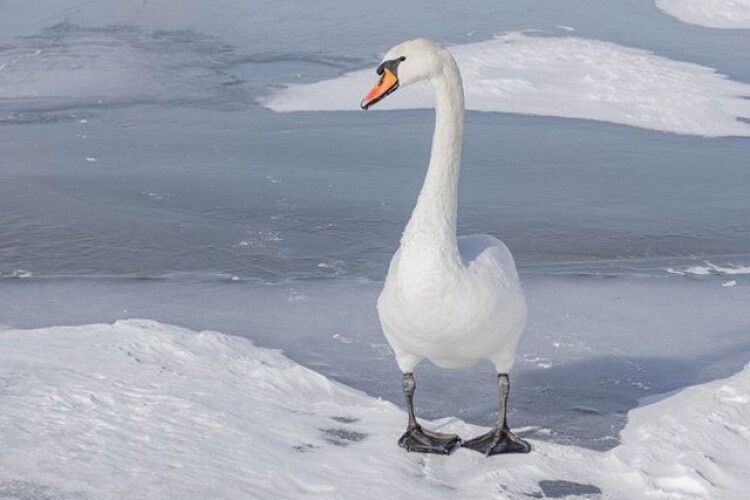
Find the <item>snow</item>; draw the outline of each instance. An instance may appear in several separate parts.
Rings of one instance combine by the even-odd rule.
[[[750,29],[750,0],[655,0],[658,8],[684,22],[712,28],[733,29]]]
[[[326,498],[430,496],[434,498],[517,498],[601,493],[601,498],[666,497],[740,498],[746,489],[750,439],[750,365],[731,377],[688,388],[630,412],[621,445],[605,453],[535,440],[531,455],[487,458],[463,449],[448,458],[405,453],[394,444],[404,427],[405,415],[397,406],[354,390],[288,360],[280,352],[254,346],[249,340],[213,332],[197,332],[145,320],[124,320],[117,323],[0,331],[0,443],[0,495],[23,497],[47,497],[293,498],[310,493]],[[482,430],[452,417],[427,424],[469,437]]]
[[[694,265],[682,268],[676,268],[672,267],[666,268],[666,271],[671,274],[704,276],[709,275],[741,275],[750,274],[750,266],[729,264],[721,265],[714,264],[705,260],[703,265]]]
[[[653,277],[599,275],[589,276],[535,276],[521,273],[531,315],[528,329],[521,341],[513,373],[512,422],[531,428],[527,437],[604,451],[617,445],[628,414],[642,398],[725,377],[739,371],[750,358],[750,317],[747,313],[750,290],[744,283],[724,289],[720,285],[729,278],[719,276],[691,277],[664,275]],[[139,317],[200,330],[212,330],[250,338],[261,347],[281,349],[289,358],[332,379],[399,405],[404,402],[397,368],[378,323],[374,305],[383,283],[339,279],[257,283],[242,276],[233,282],[229,273],[206,279],[166,276],[154,279],[86,278],[52,278],[37,274],[27,279],[0,279],[0,323],[16,329],[107,322]],[[469,370],[443,370],[424,362],[417,369],[421,415],[431,419],[451,415],[473,424],[489,426],[494,420],[495,403],[494,370],[489,362]]]
[[[33,275],[31,272],[21,269],[16,269],[6,273],[0,272],[0,277],[14,279],[18,279],[29,278]]]
[[[750,85],[730,80],[713,69],[690,63],[675,61],[646,51],[626,47],[613,43],[571,36],[538,37],[512,32],[481,42],[450,47],[463,72],[467,109],[474,110],[591,119],[677,133],[707,136],[750,136],[750,125],[739,120],[750,118],[750,103],[743,96],[750,95]],[[361,96],[377,79],[373,68],[351,72],[336,78],[308,84],[291,84],[272,93],[261,101],[265,106],[277,112],[358,109]],[[400,90],[373,109],[429,108],[433,106],[431,91],[425,83]]]

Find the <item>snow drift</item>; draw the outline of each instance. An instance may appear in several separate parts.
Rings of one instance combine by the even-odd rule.
[[[0,332],[0,490],[0,495],[25,497],[174,498],[294,498],[309,492],[327,498],[376,497],[488,498],[601,493],[602,498],[629,498],[645,496],[739,498],[748,488],[750,429],[750,365],[733,377],[693,387],[631,412],[620,445],[607,453],[536,441],[531,455],[486,458],[462,449],[449,458],[405,453],[394,445],[406,419],[398,407],[334,382],[285,358],[281,353],[257,347],[245,339],[212,332],[195,332],[140,319],[114,323]],[[472,436],[482,430],[452,418],[428,424]]]
[[[575,37],[534,37],[519,33],[508,33],[488,41],[450,47],[463,73],[467,109],[589,119],[623,124],[650,129],[707,136],[750,136],[750,125],[739,120],[750,118],[750,101],[742,97],[750,95],[750,85],[733,81],[707,67],[672,60],[644,51],[606,42]],[[376,79],[374,68],[352,72],[337,78],[314,83],[289,85],[266,97],[262,104],[278,112],[359,109],[360,98]],[[431,90],[425,83],[397,91],[373,109],[429,108],[433,106]]]
[[[735,29],[750,28],[750,0],[656,0],[656,4],[660,9],[686,23],[694,24],[712,28]]]

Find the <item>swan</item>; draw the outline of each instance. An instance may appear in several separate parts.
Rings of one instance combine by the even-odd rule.
[[[435,43],[424,39],[415,39],[398,44],[387,52],[377,69],[380,79],[361,101],[361,108],[367,109],[398,89],[422,81],[430,81],[435,97],[435,125],[428,169],[412,215],[403,232],[399,247],[392,258],[385,283],[377,302],[378,315],[384,335],[391,347],[403,376],[403,387],[408,413],[407,429],[398,442],[399,446],[413,452],[449,454],[461,446],[489,455],[504,453],[528,453],[531,445],[510,431],[507,421],[507,402],[510,389],[509,374],[514,362],[516,346],[525,328],[527,313],[526,303],[512,255],[501,241],[490,235],[456,236],[457,190],[462,147],[464,103],[462,78],[457,63],[448,51]],[[457,435],[440,433],[424,429],[416,419],[413,400],[416,387],[413,369],[425,358],[442,368],[469,367],[486,358],[493,363],[498,373],[499,411],[496,426],[489,432],[464,442]]]

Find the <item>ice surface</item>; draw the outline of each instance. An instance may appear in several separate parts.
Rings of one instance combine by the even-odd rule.
[[[712,136],[750,136],[750,127],[744,120],[750,119],[750,104],[744,97],[750,94],[750,85],[732,81],[712,69],[669,59],[646,52],[606,42],[575,37],[539,37],[518,33],[508,33],[488,41],[450,47],[463,73],[467,109],[592,119],[678,133]],[[353,72],[334,79],[310,84],[294,84],[278,91],[261,102],[274,111],[358,110],[361,96],[377,77],[370,69]],[[431,91],[426,83],[402,89],[375,107],[389,109],[427,108],[433,105]]]
[[[734,29],[750,28],[750,0],[656,0],[656,4],[660,9],[684,22],[713,28]]]
[[[534,51],[549,43],[551,57],[562,57],[554,46],[588,56],[613,54],[619,62],[634,47],[651,51],[666,61],[683,60],[703,65],[707,81],[734,85],[704,68],[714,68],[737,81],[750,81],[750,62],[742,50],[750,41],[750,33],[696,29],[663,15],[650,2],[573,0],[565,3],[530,0],[523,9],[511,0],[478,0],[468,9],[453,3],[382,1],[376,12],[337,1],[326,6],[254,0],[191,0],[177,1],[105,0],[84,4],[74,0],[6,0],[0,3],[0,121],[3,138],[0,160],[0,272],[5,277],[20,269],[38,276],[126,276],[159,277],[183,272],[262,280],[368,278],[381,279],[416,196],[426,163],[433,120],[431,110],[403,110],[392,113],[275,113],[256,104],[259,97],[285,83],[326,80],[360,68],[371,73],[380,53],[405,36],[423,35],[458,47],[490,38],[493,33],[535,29],[507,44]],[[750,264],[750,212],[747,201],[749,142],[740,137],[707,140],[587,120],[494,113],[468,112],[458,223],[463,233],[490,233],[507,242],[519,264],[548,272],[643,271],[662,273],[665,267],[685,267],[685,261],[737,254],[737,264]],[[635,76],[610,81],[614,94],[629,95]],[[576,28],[576,38],[543,37],[544,33],[566,34],[559,26]],[[651,53],[643,53],[647,67],[663,75]]]
[[[351,389],[292,362],[277,352],[257,347],[245,339],[206,331],[200,333],[141,319],[114,323],[0,332],[0,442],[0,493],[18,497],[61,497],[296,498],[305,493],[330,498],[372,497],[493,498],[556,497],[600,492],[601,498],[627,498],[647,496],[739,498],[748,488],[750,396],[750,365],[734,376],[687,389],[629,413],[621,444],[607,453],[533,440],[532,454],[486,458],[462,448],[451,457],[409,455],[394,444],[405,424],[405,414],[392,404]],[[426,424],[468,437],[483,431],[454,418]]]
[[[3,127],[0,193],[0,273],[8,275],[20,269],[38,276],[123,276],[161,277],[175,273],[210,273],[267,280],[368,277],[381,280],[423,180],[434,118],[430,110],[405,110],[386,113],[275,113],[259,106],[240,112],[189,106],[102,104],[80,110],[20,112]],[[650,272],[663,275],[665,267],[681,268],[703,260],[750,266],[750,205],[748,201],[750,142],[744,138],[713,139],[660,133],[591,121],[472,112],[467,115],[465,158],[460,181],[459,233],[490,233],[507,243],[520,266],[544,272]]]

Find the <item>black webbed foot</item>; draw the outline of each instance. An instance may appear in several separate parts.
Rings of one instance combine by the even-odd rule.
[[[454,434],[447,434],[439,433],[427,430],[419,426],[409,428],[401,437],[398,441],[398,445],[410,452],[429,453],[448,455],[460,447],[462,442],[460,437]]]
[[[517,436],[509,429],[506,427],[501,429],[495,428],[489,432],[462,443],[464,447],[480,452],[487,456],[510,453],[529,453],[531,450],[531,445],[525,440]]]

